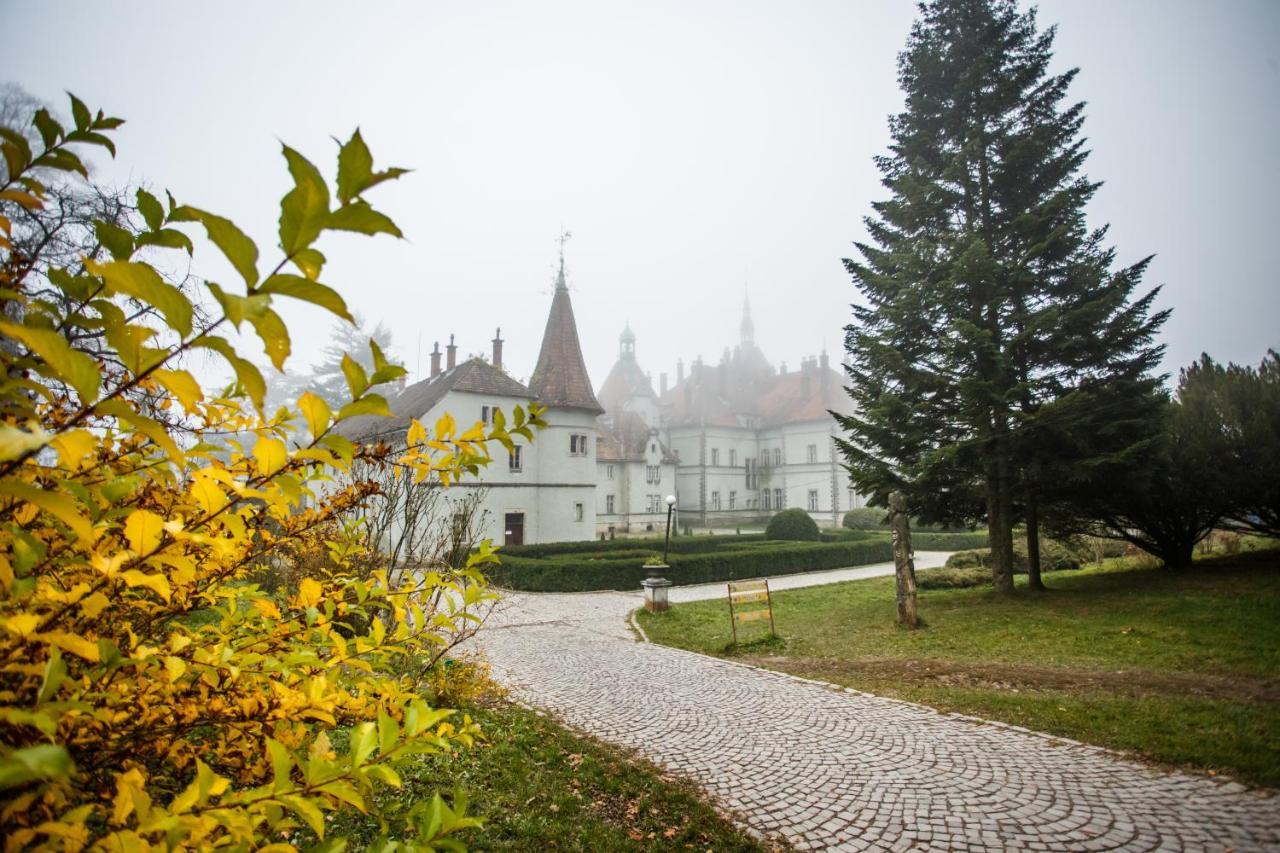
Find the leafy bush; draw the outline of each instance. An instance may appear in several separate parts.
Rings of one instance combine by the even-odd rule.
[[[912,531],[912,547],[918,551],[955,551],[967,549],[987,547],[988,543],[988,536],[987,532],[959,533],[948,533],[918,532]]]
[[[388,412],[386,401],[371,389],[405,374],[372,346],[372,373],[349,358],[342,365],[353,400],[336,411],[311,392],[273,415],[264,414],[264,376],[222,333],[248,325],[280,371],[290,354],[289,330],[271,305],[279,298],[306,300],[351,320],[342,296],[318,280],[325,258],[312,244],[326,230],[400,236],[395,224],[361,197],[376,184],[398,177],[403,170],[376,171],[358,131],[338,151],[336,194],[313,165],[286,145],[283,151],[295,184],[279,207],[281,257],[262,276],[257,244],[226,218],[137,191],[137,227],[96,222],[98,246],[70,268],[13,248],[32,245],[30,218],[58,173],[88,173],[72,146],[93,144],[115,152],[109,134],[122,122],[91,111],[73,96],[71,131],[40,109],[29,132],[0,129],[6,171],[0,179],[0,373],[7,378],[0,397],[0,757],[0,833],[10,849],[293,849],[302,825],[323,838],[327,812],[366,807],[415,755],[469,746],[479,732],[470,719],[429,705],[406,659],[429,668],[467,635],[469,622],[459,608],[490,599],[477,568],[494,560],[483,547],[458,571],[442,566],[395,588],[383,572],[355,573],[366,555],[351,525],[340,524],[372,493],[367,483],[327,490],[332,474],[360,464],[409,467],[420,480],[446,485],[488,463],[490,441],[507,445],[543,423],[518,411],[507,427],[458,429],[447,415],[430,430],[414,420],[403,451],[352,445],[334,427],[357,415]],[[165,281],[162,270],[186,261],[152,254],[195,252],[187,227],[200,227],[244,281],[243,290],[206,283],[213,313],[197,312],[191,291]],[[419,850],[454,844],[453,833],[476,824],[436,796],[406,815],[384,815],[387,831],[410,836]],[[209,393],[181,363],[195,354],[220,356],[236,379],[227,389]],[[266,594],[249,578],[279,567],[277,594]]]
[[[769,540],[796,541],[819,541],[821,537],[816,523],[807,512],[798,508],[784,509],[772,517],[766,527],[765,538]]]
[[[949,563],[947,567],[926,570],[917,573],[917,586],[921,589],[946,589],[967,588],[992,585],[991,570],[975,566],[961,567],[952,567]]]
[[[1056,540],[1042,539],[1041,544],[1041,572],[1050,572],[1079,569],[1085,562],[1080,555]],[[991,552],[989,548],[978,548],[955,553],[950,556],[945,564],[947,568],[956,569],[984,568],[989,571],[991,564]],[[1016,574],[1027,574],[1029,565],[1025,540],[1014,540],[1014,570]]]
[[[882,508],[866,507],[852,509],[845,513],[842,522],[844,528],[854,530],[865,530],[888,529],[887,510]]]
[[[862,541],[823,543],[749,543],[747,547],[728,547],[720,551],[669,555],[670,570],[664,575],[678,585],[691,584],[789,574],[888,561],[892,559],[892,547],[886,538]],[[491,568],[490,577],[497,585],[526,591],[559,592],[601,590],[636,590],[647,574],[638,559],[586,560],[575,553],[537,558],[503,556],[501,565]],[[737,537],[720,537],[729,540]]]

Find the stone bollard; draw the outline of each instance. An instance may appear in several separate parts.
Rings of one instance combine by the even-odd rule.
[[[647,611],[657,613],[664,612],[669,609],[668,589],[673,585],[670,580],[662,576],[669,567],[664,564],[645,564],[647,576],[641,583],[644,593],[644,606]]]

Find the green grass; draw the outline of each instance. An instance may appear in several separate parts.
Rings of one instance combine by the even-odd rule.
[[[688,783],[665,778],[657,768],[618,749],[570,732],[552,720],[522,707],[503,705],[467,709],[484,729],[489,740],[448,756],[425,756],[401,773],[406,787],[395,795],[408,801],[427,798],[443,787],[445,795],[456,784],[468,793],[470,814],[485,819],[485,827],[462,838],[472,850],[553,850],[660,851],[675,850],[757,851],[770,850],[721,817]],[[376,822],[349,811],[335,830],[352,838],[352,849],[360,849],[378,834]]]
[[[916,632],[896,628],[892,577],[776,593],[774,597],[778,637],[732,648],[724,601],[681,604],[662,616],[641,612],[640,622],[653,641],[724,656],[940,708],[1004,721],[1137,754],[1190,769],[1228,773],[1257,784],[1280,787],[1280,550],[1209,559],[1184,572],[1143,568],[1118,559],[1085,570],[1047,575],[1048,593],[999,598],[989,588],[923,590],[919,609],[927,625]]]

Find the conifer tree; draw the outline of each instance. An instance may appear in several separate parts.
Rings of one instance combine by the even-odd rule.
[[[304,385],[332,405],[338,405],[347,388],[345,376],[342,366],[344,358],[350,357],[367,370],[372,369],[369,343],[371,339],[384,352],[389,352],[392,347],[391,333],[380,321],[370,331],[365,317],[355,313],[353,323],[337,323],[333,325],[331,342],[322,350],[320,362],[311,367],[311,376],[301,379]]]
[[[991,540],[995,589],[1012,591],[1012,527],[1025,517],[1035,544],[1036,511],[1056,472],[1089,470],[1089,459],[1064,456],[1071,445],[1051,440],[1054,434],[1108,431],[1107,446],[1091,448],[1113,460],[1148,442],[1156,420],[1117,407],[1126,398],[1139,413],[1158,404],[1158,379],[1152,376],[1162,351],[1151,340],[1168,313],[1150,311],[1158,288],[1134,299],[1149,259],[1116,270],[1114,251],[1105,245],[1106,229],[1088,230],[1083,210],[1100,185],[1084,177],[1083,103],[1064,103],[1076,70],[1050,75],[1054,28],[1038,31],[1034,11],[1021,12],[1014,0],[933,0],[923,3],[898,67],[907,107],[890,120],[891,152],[876,161],[890,195],[865,222],[872,241],[858,244],[861,259],[844,261],[863,297],[845,337],[856,415],[839,419],[849,435],[841,444],[853,480],[880,505],[898,488],[924,520],[987,522]]]

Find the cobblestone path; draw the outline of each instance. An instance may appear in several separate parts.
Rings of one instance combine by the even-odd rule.
[[[625,621],[640,597],[617,592],[575,595],[513,595],[482,632],[482,642],[498,675],[521,701],[547,710],[574,727],[637,752],[670,771],[691,778],[752,829],[766,836],[784,838],[802,850],[1280,850],[1280,799],[1238,785],[1152,769],[1099,749],[1005,725],[989,723],[638,641]]]

